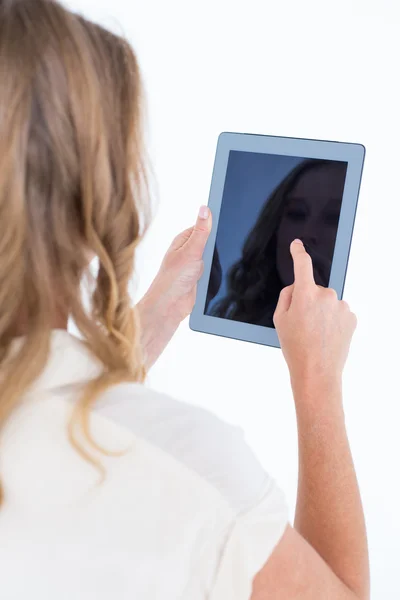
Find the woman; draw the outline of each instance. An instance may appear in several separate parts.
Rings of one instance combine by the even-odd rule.
[[[297,237],[305,243],[307,250],[313,259],[315,280],[318,285],[328,287],[346,174],[347,164],[342,162],[310,159],[302,162],[279,184],[266,202],[253,228],[248,235],[243,247],[241,259],[230,269],[228,276],[228,293],[210,309],[212,315],[265,326],[273,328],[273,317],[280,293],[283,288],[293,283],[293,265],[289,250],[290,242]]]
[[[365,543],[359,517],[344,529],[341,514],[360,516],[358,495],[345,512],[320,502],[338,522],[338,534],[319,535],[319,551],[314,550],[316,532],[326,517],[308,519],[307,508],[298,509],[303,522],[310,525],[306,538],[289,526],[283,496],[246,445],[240,432],[205,412],[144,388],[145,370],[154,362],[183,318],[191,311],[212,219],[204,207],[195,226],[175,238],[150,289],[138,306],[132,309],[128,292],[136,249],[146,225],[146,182],[141,135],[141,88],[137,61],[128,43],[50,0],[7,0],[0,3],[0,472],[2,495],[0,510],[0,560],[2,599],[140,600],[245,600],[271,597],[300,598],[305,585],[313,593],[323,588],[334,598],[350,598],[350,585],[361,592],[365,585]],[[329,363],[338,374],[355,326],[350,311],[332,298],[312,314],[319,322],[297,318],[301,340],[290,338],[292,313],[297,314],[295,293],[290,311],[284,307],[290,296],[282,297],[279,331],[294,375],[310,354],[321,356],[318,333],[326,323],[339,322]],[[310,298],[318,289],[300,265],[306,266],[299,247],[292,253]],[[323,560],[324,542],[339,550],[345,566],[335,575],[335,558]],[[317,372],[331,381],[327,402],[335,406],[341,397],[323,365]],[[338,434],[341,450],[330,459],[349,465],[346,445]],[[90,276],[89,264],[95,255],[100,263],[96,277]],[[80,331],[80,339],[67,333],[69,318]],[[335,499],[337,479],[332,476],[330,496]],[[321,391],[322,377],[307,394]],[[309,344],[308,322],[313,324],[313,344]],[[323,461],[343,478],[343,470]],[[312,487],[318,495],[319,472]],[[302,393],[298,407],[306,406]],[[296,557],[304,557],[295,569]]]

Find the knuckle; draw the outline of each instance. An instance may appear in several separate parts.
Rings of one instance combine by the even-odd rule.
[[[350,309],[349,305],[346,301],[342,300],[341,303],[342,308],[348,312],[350,311]]]
[[[273,316],[273,322],[276,328],[279,329],[281,322],[280,314],[275,312],[275,314]]]
[[[279,298],[280,299],[285,298],[286,294],[288,293],[290,288],[289,287],[285,287],[280,291]]]
[[[332,288],[326,288],[323,293],[327,300],[331,301],[336,301],[338,300],[337,291]]]
[[[354,312],[351,311],[349,304],[345,301],[342,300],[340,303],[342,309],[345,314],[348,315],[351,324],[352,323],[356,328],[358,322],[357,317]]]

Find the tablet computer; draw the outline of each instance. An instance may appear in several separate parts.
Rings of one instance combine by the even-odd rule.
[[[218,141],[209,199],[209,206],[213,215],[213,228],[204,253],[204,273],[199,282],[195,306],[190,319],[191,330],[277,347],[280,343],[273,323],[273,316],[281,289],[293,283],[294,276],[289,244],[296,238],[301,238],[313,260],[315,280],[317,284],[335,289],[340,299],[342,299],[366,148],[360,144],[236,133],[221,133]]]

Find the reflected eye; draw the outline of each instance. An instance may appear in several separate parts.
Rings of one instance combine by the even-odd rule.
[[[307,216],[307,214],[303,211],[302,210],[293,208],[294,209],[289,209],[286,215],[288,219],[297,222],[305,220]]]

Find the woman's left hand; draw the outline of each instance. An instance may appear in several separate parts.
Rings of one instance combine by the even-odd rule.
[[[202,206],[195,226],[184,231],[174,239],[164,258],[159,271],[148,291],[141,301],[137,305],[141,322],[142,337],[146,358],[146,363],[148,368],[156,361],[173,335],[182,320],[186,318],[191,312],[195,303],[197,284],[203,272],[203,253],[212,227],[212,217],[208,207]]]

